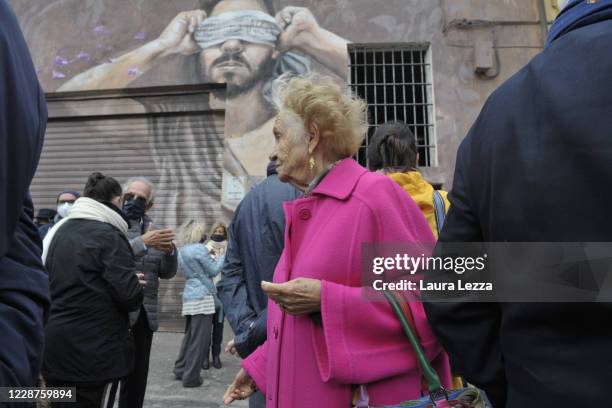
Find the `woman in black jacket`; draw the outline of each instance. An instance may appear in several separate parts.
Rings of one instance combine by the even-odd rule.
[[[142,290],[135,273],[133,254],[125,234],[129,225],[121,211],[121,187],[116,180],[94,172],[88,179],[83,196],[76,201],[68,216],[50,230],[44,241],[43,250],[43,260],[49,272],[51,303],[51,310],[45,330],[46,338],[43,374],[49,387],[76,387],[76,403],[66,403],[65,407],[112,407],[119,379],[127,375],[130,369],[129,328],[128,312],[139,309],[142,302]],[[64,403],[54,403],[53,407],[63,407]]]

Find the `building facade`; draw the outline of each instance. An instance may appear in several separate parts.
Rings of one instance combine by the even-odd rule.
[[[270,102],[270,82],[283,72],[327,74],[350,87],[369,103],[370,136],[375,126],[388,120],[403,120],[411,125],[419,143],[421,170],[429,181],[450,189],[456,151],[490,93],[541,51],[546,31],[555,11],[556,0],[172,0],[10,0],[19,18],[43,86],[52,103],[66,103],[76,110],[84,99],[92,110],[89,115],[65,114],[60,121],[52,119],[39,169],[31,188],[36,207],[54,207],[56,193],[68,187],[82,189],[87,172],[99,170],[122,179],[140,174],[151,178],[159,187],[153,216],[158,226],[177,227],[189,217],[200,217],[211,223],[218,218],[226,220],[249,188],[263,177],[273,141],[271,129],[274,111]],[[218,101],[209,106],[190,108],[199,94],[189,86],[225,82],[227,87],[210,87],[207,98]],[[138,109],[139,124],[126,122],[125,109]],[[137,98],[105,98],[131,88]],[[123,118],[98,117],[111,111]],[[185,92],[185,102],[181,108],[181,92]],[[357,159],[365,160],[361,151]]]

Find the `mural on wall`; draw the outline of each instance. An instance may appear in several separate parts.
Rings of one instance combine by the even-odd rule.
[[[216,133],[225,135],[221,202],[228,216],[252,185],[264,177],[269,154],[273,146],[272,120],[275,113],[270,100],[270,83],[283,72],[302,74],[316,72],[334,76],[340,83],[347,80],[348,42],[440,42],[443,37],[444,11],[437,2],[417,0],[386,0],[378,3],[366,0],[94,0],[10,0],[16,11],[31,49],[43,88],[49,92],[60,92],[213,82],[225,82],[227,86],[224,129],[215,129]],[[177,158],[168,159],[167,155],[186,151],[172,146],[175,129],[171,126],[157,126],[151,120],[150,131],[156,135],[148,142],[159,173],[151,178],[165,181],[161,190],[169,190],[167,204],[157,206],[158,213],[168,207],[195,205],[177,199],[185,190],[202,193],[201,164],[194,153],[184,157],[180,168],[176,168]],[[485,95],[474,90],[472,76],[461,77],[460,73],[471,69],[466,49],[456,48],[437,69],[436,76],[454,91],[440,96],[438,128],[453,130],[458,126],[453,110],[478,109]],[[194,152],[208,149],[206,143],[214,138],[198,137],[198,132],[211,128],[195,118],[185,118],[175,127],[183,129],[193,123]],[[455,100],[468,93],[473,97],[456,108]],[[504,4],[510,10],[523,8]]]
[[[61,92],[123,88],[130,86],[159,64],[173,58],[183,71],[182,83],[222,82],[227,84],[226,98],[225,143],[222,204],[229,214],[239,202],[249,187],[264,176],[269,154],[273,146],[272,127],[274,112],[271,102],[271,84],[274,79],[286,72],[302,75],[311,72],[314,62],[344,80],[347,69],[347,40],[321,27],[309,9],[304,7],[285,6],[277,10],[271,2],[254,0],[223,0],[199,3],[202,8],[183,11],[172,17],[160,34],[152,37],[144,30],[136,31],[131,39],[142,44],[123,51],[115,51],[118,44],[107,45],[103,40],[112,35],[111,28],[103,23],[91,28],[91,34],[99,41],[94,50],[83,49],[71,58],[58,53],[54,58],[52,67],[39,67],[39,73],[50,74],[52,81],[62,80],[62,84],[54,90]],[[160,165],[161,178],[166,185],[189,188],[190,171],[180,172],[166,167],[164,157],[154,157]],[[75,64],[90,63],[91,67],[69,77],[66,69]],[[92,65],[94,53],[107,50],[115,52],[100,63]],[[152,132],[171,132],[172,128],[156,129],[152,122]],[[157,140],[172,141],[172,134],[167,134]],[[158,149],[153,145],[151,150],[155,156]]]

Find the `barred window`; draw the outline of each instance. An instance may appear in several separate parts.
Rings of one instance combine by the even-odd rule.
[[[361,165],[366,165],[366,151],[369,141],[378,125],[388,121],[403,121],[409,125],[416,137],[419,156],[419,166],[437,166],[436,141],[435,137],[431,56],[429,44],[398,43],[396,44],[349,44],[349,82],[353,91],[367,102],[370,126],[364,142],[357,155],[357,159]]]

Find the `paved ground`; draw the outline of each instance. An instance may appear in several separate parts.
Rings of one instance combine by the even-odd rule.
[[[226,388],[230,384],[240,367],[240,358],[223,353],[221,357],[223,365],[221,371],[214,368],[202,371],[203,385],[197,388],[183,388],[181,382],[174,379],[172,371],[174,362],[177,357],[183,335],[182,333],[159,333],[154,334],[147,390],[144,405],[148,408],[212,408],[226,407],[221,401]],[[233,337],[227,323],[224,335],[224,345]],[[247,407],[248,405],[246,401],[233,402],[232,407]]]

